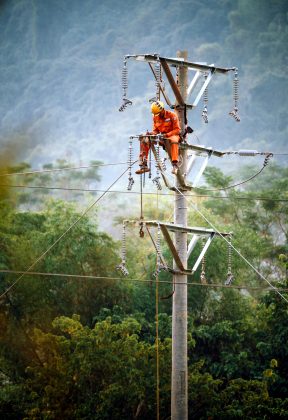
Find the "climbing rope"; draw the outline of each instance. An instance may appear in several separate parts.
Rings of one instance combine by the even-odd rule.
[[[143,195],[142,180],[143,174],[140,174],[140,220],[142,221],[144,219],[143,212]],[[142,239],[144,236],[143,224],[141,221],[140,226],[139,235]],[[144,176],[145,177],[145,173]],[[145,178],[144,179],[145,182]]]
[[[159,417],[160,405],[160,379],[159,358],[159,277],[157,273],[156,277],[156,281],[155,302],[155,311],[156,333],[155,341],[156,355],[156,395],[157,415],[157,420],[159,420],[160,416]]]
[[[157,231],[157,245],[156,268],[156,276],[155,305],[155,311],[156,333],[156,341],[155,345],[156,349],[156,396],[157,416],[157,420],[161,419],[160,418],[160,376],[159,353],[159,273],[161,261],[160,240],[161,242],[161,230],[158,222]],[[157,221],[159,218],[159,204],[158,189],[157,192],[157,215],[156,213]]]

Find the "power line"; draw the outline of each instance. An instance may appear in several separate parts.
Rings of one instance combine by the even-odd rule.
[[[191,203],[193,208],[197,211],[214,230],[224,239],[245,262],[265,281],[269,284],[270,287],[274,288],[277,293],[288,303],[288,299],[287,299],[279,292],[276,289],[255,267],[234,247],[219,231],[203,214],[193,203]],[[185,195],[184,195],[178,190],[180,193],[181,194],[185,197]]]
[[[258,276],[268,283],[270,287],[274,288],[277,293],[288,303],[288,299],[287,299],[266,279],[249,261],[236,249],[232,243],[228,241],[214,225],[207,218],[197,207],[197,206],[192,203],[190,203],[195,211],[207,222],[218,235],[224,239],[226,243],[230,245],[234,250],[250,267],[251,268],[255,271]],[[183,196],[187,203],[188,205],[189,203],[186,196],[175,186],[175,188],[179,193],[179,194]]]
[[[111,185],[108,189],[104,191],[102,195],[86,209],[82,215],[48,248],[19,278],[15,280],[15,281],[0,297],[0,298],[7,294],[18,282],[21,278],[33,268],[63,237],[67,234],[96,203],[109,192],[110,188],[128,171],[128,167]],[[231,246],[234,250],[252,269],[276,291],[278,290],[257,270],[231,243]],[[227,240],[213,225],[203,214],[198,208],[191,203],[193,208],[197,211],[216,232],[227,242]],[[175,187],[178,191],[185,199],[187,202],[187,199],[177,187]],[[282,294],[278,292],[283,299],[288,302]],[[169,195],[168,193],[163,195]],[[132,164],[134,165],[136,161]],[[22,186],[25,187],[27,186]]]
[[[288,299],[285,298],[269,281],[269,280],[264,277],[239,251],[235,248],[233,244],[230,243],[230,245],[233,249],[256,273],[261,278],[268,283],[270,287],[272,287],[288,304]],[[206,221],[227,243],[229,243],[227,239],[222,235],[221,234],[217,229],[203,214],[203,213],[198,210],[196,206],[193,205],[193,202],[192,205],[192,206]]]
[[[79,188],[59,187],[39,185],[37,186],[22,185],[20,184],[18,185],[0,184],[0,187],[9,188],[16,188],[39,189],[44,189],[65,191],[88,192],[103,192],[106,190],[99,189]],[[208,194],[187,194],[186,197],[207,198],[220,199],[237,200],[258,201],[281,202],[288,202],[288,199],[280,198],[281,199],[276,199],[265,197],[246,197],[232,196],[234,197],[226,196],[215,196]],[[113,190],[109,190],[108,193],[131,194],[136,194],[140,195],[142,193],[138,191],[129,191]],[[156,195],[156,192],[142,192],[143,195]],[[173,194],[167,193],[159,193],[159,195],[164,196],[173,196]],[[217,191],[215,190],[205,190],[208,191]],[[220,190],[224,190],[227,188],[219,189]],[[200,188],[196,188],[199,190]]]
[[[127,162],[120,162],[118,163],[98,164],[85,166],[71,167],[61,168],[47,169],[31,171],[21,172],[4,173],[0,173],[0,177],[4,177],[16,175],[26,175],[37,174],[55,172],[65,171],[82,169],[86,169],[98,167],[113,166],[127,164]]]
[[[281,152],[277,153],[271,152],[259,152],[255,150],[240,150],[238,151],[228,151],[222,152],[227,156],[238,155],[241,157],[248,157],[246,156],[253,157],[267,155],[280,156],[284,156],[288,155],[288,153]]]
[[[207,189],[205,188],[206,191],[218,191],[230,189],[244,184],[250,181],[258,176],[264,169],[267,165],[269,160],[269,158],[273,156],[272,153],[266,156],[262,167],[259,171],[246,179],[235,184],[229,185],[223,188]],[[201,189],[201,187],[196,187],[196,189]]]
[[[87,165],[74,167],[60,168],[48,169],[29,171],[23,172],[1,173],[0,172],[0,177],[4,177],[16,175],[29,175],[45,173],[56,172],[74,170],[83,169],[87,169],[97,167],[115,166],[120,165],[127,164],[127,162],[121,162],[117,163],[110,163],[104,164],[106,163],[101,163],[93,165]],[[272,151],[271,155],[276,156],[284,156],[288,155],[288,153],[273,153]],[[199,143],[199,140],[197,136],[196,136],[198,140]],[[232,152],[229,152],[230,153],[232,154]],[[263,153],[258,153],[261,154]]]
[[[143,283],[156,284],[156,280],[152,279],[142,279],[122,277],[103,276],[83,275],[72,274],[44,272],[39,272],[8,270],[0,270],[0,273],[13,274],[22,274],[28,276],[41,276],[60,277],[64,277],[76,279],[97,280],[112,280],[138,282]],[[274,292],[279,291],[288,292],[288,288],[276,288],[273,286],[269,288],[267,286],[266,288],[262,287],[241,285],[228,285],[213,283],[205,283],[192,282],[182,283],[165,280],[158,280],[159,283],[172,285],[175,284],[192,286],[209,287],[221,288],[236,289],[242,290],[245,289],[255,291],[259,290],[262,291],[272,291]],[[187,276],[194,276],[188,273]]]
[[[30,273],[29,272],[39,261],[43,259],[46,254],[69,232],[72,228],[76,226],[81,219],[103,198],[106,194],[108,190],[114,186],[118,181],[128,170],[128,168],[126,168],[124,172],[110,185],[106,191],[89,206],[86,209],[75,222],[70,225],[64,232],[63,234],[59,236],[57,240],[43,253],[32,263],[26,271],[22,274],[7,288],[5,292],[4,292],[0,295],[0,299],[6,295],[23,277],[26,273]]]

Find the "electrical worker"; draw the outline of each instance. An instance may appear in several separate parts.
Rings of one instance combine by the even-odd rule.
[[[170,145],[171,159],[173,168],[172,169],[172,173],[176,175],[178,170],[178,162],[179,150],[178,145],[180,138],[180,132],[181,132],[179,120],[177,114],[169,110],[165,110],[163,102],[159,101],[154,101],[151,106],[151,111],[153,115],[153,128],[151,133],[147,132],[146,135],[152,134],[154,135],[161,134],[169,141]],[[144,135],[143,136],[140,141],[140,150],[139,161],[140,169],[136,171],[136,174],[141,174],[150,171],[147,164],[148,160],[148,154],[150,149],[150,145],[149,138]]]

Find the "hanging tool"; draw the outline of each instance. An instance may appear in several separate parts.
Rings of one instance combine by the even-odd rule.
[[[144,219],[143,214],[143,195],[142,178],[143,174],[141,174],[140,177],[140,221],[142,221]],[[142,222],[140,222],[140,226],[139,235],[142,239],[144,236],[144,229],[143,231],[144,223]],[[145,178],[145,174],[144,172],[144,176]]]

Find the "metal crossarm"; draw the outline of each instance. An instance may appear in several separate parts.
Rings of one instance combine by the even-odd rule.
[[[226,154],[231,153],[233,152],[226,152],[215,150],[210,147],[205,147],[198,145],[194,145],[186,143],[183,143],[179,145],[180,149],[188,149],[196,152],[197,155],[205,155],[210,154],[215,156],[220,157],[224,156]]]
[[[227,72],[235,70],[235,67],[229,68],[225,68],[217,67],[213,65],[202,64],[193,62],[185,61],[183,59],[175,58],[170,58],[162,57],[156,54],[142,54],[138,55],[126,55],[125,58],[133,58],[138,61],[144,61],[152,63],[156,63],[159,60],[165,60],[167,64],[178,67],[181,66],[192,69],[196,70],[205,71],[212,71],[216,73],[226,74]]]
[[[187,97],[188,99],[190,95],[194,89],[198,81],[202,74],[203,73],[198,70],[195,74],[187,90]]]
[[[135,59],[137,61],[142,61],[148,63],[156,80],[157,78],[153,64],[158,64],[160,63],[175,96],[178,106],[192,109],[197,106],[199,101],[209,84],[214,74],[217,73],[225,74],[231,71],[235,71],[236,67],[230,68],[225,68],[217,67],[213,64],[189,62],[179,58],[169,58],[160,56],[157,54],[141,54],[137,55],[125,55],[125,61],[129,58]],[[184,99],[174,78],[169,66],[180,68],[183,67],[196,72],[186,92],[186,102]],[[207,75],[206,79],[192,104],[188,104],[187,100],[196,86],[199,79],[203,73]],[[159,88],[170,108],[176,108],[171,103],[166,93],[163,85],[159,83]]]
[[[172,89],[179,105],[184,106],[185,104],[179,89],[175,81],[173,76],[167,63],[167,60],[163,58],[159,58],[162,66],[169,82]]]
[[[196,187],[202,175],[208,164],[208,162],[211,156],[212,152],[208,153],[198,172],[198,173],[195,178],[192,185],[193,185],[194,189]]]
[[[231,237],[231,232],[217,232],[212,229],[195,227],[185,227],[181,225],[172,223],[161,222],[154,220],[144,220],[126,220],[122,222],[125,224],[132,224],[143,227],[145,226],[154,246],[156,247],[155,243],[149,231],[148,227],[160,227],[163,236],[172,254],[174,260],[179,270],[179,273],[194,273],[197,269],[209,247],[214,237],[219,236],[227,236]],[[189,257],[197,242],[199,237],[208,236],[207,240],[192,269],[185,268],[185,267],[178,253],[170,234],[170,232],[181,232],[189,234],[193,234],[192,238],[187,248],[187,255]],[[170,272],[175,273],[177,271],[169,269],[162,254],[158,254],[163,265],[167,267]]]
[[[210,70],[208,75],[198,94],[192,105],[194,107],[196,107],[205,90],[209,84],[215,71],[214,69],[212,70]]]
[[[191,239],[188,245],[187,250],[187,258],[189,258],[198,241],[200,237],[199,235],[194,234]]]
[[[179,256],[172,240],[169,233],[167,227],[166,228],[165,224],[159,224],[164,237],[169,247],[175,261],[178,267],[181,271],[185,271],[185,268]]]
[[[205,158],[201,166],[192,183],[192,188],[196,187],[200,179],[208,164],[209,160],[213,155],[219,157],[221,157],[227,153],[219,151],[208,148],[198,145],[192,145],[187,143],[183,143],[185,144],[180,145],[180,148],[185,149],[185,148],[193,151],[193,152],[188,161],[186,172],[186,177],[190,173],[194,163],[197,156],[204,156]]]
[[[168,104],[170,108],[172,108],[172,104],[165,90],[164,84],[160,83],[160,89],[162,94],[165,99],[166,103]],[[152,64],[150,62],[148,63],[150,67],[154,77],[157,82],[157,76],[154,68]]]
[[[148,226],[164,226],[170,231],[175,232],[177,231],[189,233],[201,235],[208,235],[214,232],[216,236],[227,236],[231,235],[231,232],[227,233],[228,232],[217,232],[212,229],[207,228],[191,227],[185,227],[181,225],[172,223],[162,222],[150,220],[148,221],[142,221]]]
[[[194,273],[197,269],[202,260],[206,253],[216,233],[214,232],[210,234],[201,252],[192,269],[192,273]]]

